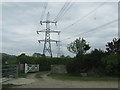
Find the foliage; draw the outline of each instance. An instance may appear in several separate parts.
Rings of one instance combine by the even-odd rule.
[[[109,77],[85,77],[77,76],[73,76],[66,74],[49,74],[48,76],[58,80],[65,80],[69,81],[67,80],[74,81],[118,81],[118,78],[113,77],[115,78]]]
[[[35,77],[39,79],[39,78],[43,78],[41,76],[42,73],[40,72],[36,74]]]
[[[13,58],[6,56],[2,56],[2,63],[4,64],[6,60],[8,63],[9,64],[19,64],[19,63],[23,64],[27,63],[28,64],[39,64],[40,66],[39,70],[40,68],[40,71],[45,71],[50,70],[51,66],[51,65],[58,64],[64,64],[65,65],[70,62],[73,58],[68,57],[54,58],[39,57],[28,56],[24,54],[20,54],[22,55],[11,57]]]
[[[2,88],[9,88],[17,86],[21,86],[20,85],[10,84],[2,84]]]
[[[107,53],[99,49],[100,50],[96,49],[92,51],[91,52],[91,53],[83,55],[79,56],[81,57],[76,57],[73,61],[67,64],[67,70],[69,74],[74,75],[81,75],[79,74],[85,72],[89,72],[89,71],[94,69],[94,70],[98,72],[92,72],[97,75],[97,74],[102,75],[100,74],[104,74],[104,65],[102,61],[100,60],[107,55]]]
[[[35,77],[39,79],[42,79],[42,75],[46,73],[49,73],[49,71],[44,71],[36,73]]]
[[[20,73],[18,75],[19,78],[26,78],[28,74]]]
[[[67,69],[68,74],[76,76],[80,75],[80,73],[81,69],[79,68],[81,68],[80,63],[78,60],[74,60],[70,62],[69,62],[66,67]]]
[[[106,49],[109,53],[120,54],[120,38],[114,38],[112,42],[108,42],[106,46],[107,48]]]
[[[87,43],[83,38],[79,38],[69,44],[68,45],[67,47],[68,51],[69,51],[76,54],[76,55],[80,55],[85,53],[86,51],[90,49],[89,43],[88,45]]]
[[[79,55],[79,57],[72,58],[68,57],[53,58],[41,57],[37,57],[27,56],[24,54],[22,54],[18,56],[12,56],[12,57],[7,55],[3,56],[2,57],[3,65],[7,60],[8,64],[17,64],[21,63],[22,64],[26,63],[31,64],[39,64],[40,66],[39,70],[42,71],[46,71],[50,70],[51,66],[51,65],[58,64],[62,64],[66,65],[68,73],[68,74],[73,75],[80,75],[80,73],[85,72],[85,73],[91,70],[96,69],[94,70],[99,71],[94,73],[96,74],[96,73],[104,75],[105,73],[108,76],[117,76],[118,74],[118,70],[119,66],[118,66],[120,61],[117,60],[120,60],[120,56],[116,55],[118,54],[113,54],[109,55],[109,53],[107,53],[99,49],[100,50],[96,49],[87,54],[83,54]],[[101,73],[97,73],[99,72],[100,72]]]
[[[28,56],[27,56],[23,53],[17,57],[18,62],[24,64],[22,63],[26,63],[27,60],[28,62]]]
[[[91,53],[85,55],[84,58],[85,66],[87,66],[89,70],[90,69],[95,68],[99,68],[99,69],[103,67],[103,63],[102,63],[101,59],[107,55],[107,53],[99,49],[100,50],[96,49],[93,49],[95,50],[91,51]]]
[[[62,57],[66,57],[63,55],[59,56]]]
[[[72,58],[63,57],[61,58],[53,58],[39,57],[35,57],[23,55],[19,55],[21,56],[18,56],[17,60],[19,61],[17,62],[24,64],[24,63],[31,64],[39,64],[40,66],[39,70],[41,71],[45,71],[50,70],[51,65],[58,64],[62,64],[66,65],[68,62],[72,60]]]
[[[17,57],[15,56],[2,56],[2,64],[5,64],[7,62],[9,64],[16,64],[17,62]]]
[[[107,75],[114,76],[118,76],[119,72],[118,70],[120,62],[120,56],[116,54],[111,54],[107,56],[102,59],[103,63],[104,61],[105,66],[105,70]]]

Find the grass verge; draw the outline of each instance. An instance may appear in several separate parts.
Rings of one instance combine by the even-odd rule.
[[[2,88],[8,88],[17,86],[21,86],[20,85],[8,84],[2,84]]]
[[[39,79],[42,79],[41,75],[42,76],[44,74],[50,72],[48,71],[44,71],[36,73],[35,77]]]
[[[87,77],[75,76],[71,76],[67,74],[49,74],[48,76],[52,77],[53,79],[64,80],[78,81],[118,81],[118,78],[108,77]]]
[[[22,78],[26,78],[28,74],[21,73],[17,75],[19,76],[17,77]]]
[[[37,72],[39,73],[36,73],[35,77],[39,79],[43,78],[40,76],[44,73],[41,72]]]

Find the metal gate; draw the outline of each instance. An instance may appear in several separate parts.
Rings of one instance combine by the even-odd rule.
[[[39,64],[26,64],[25,62],[25,73],[32,72],[39,72]]]
[[[18,77],[18,65],[2,65],[2,77],[9,77],[7,78],[12,77]]]

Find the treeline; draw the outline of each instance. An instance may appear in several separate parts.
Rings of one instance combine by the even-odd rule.
[[[120,55],[116,54],[111,54],[103,51],[99,49],[100,50],[96,49],[87,54],[72,58],[68,57],[55,58],[39,57],[28,56],[24,54],[22,54],[18,56],[3,56],[2,61],[2,62],[4,65],[7,60],[8,64],[21,64],[19,63],[24,64],[24,63],[33,64],[39,64],[40,66],[40,71],[43,71],[50,70],[51,66],[51,65],[58,64],[62,64],[66,65],[68,73],[68,74],[73,75],[80,75],[82,73],[88,73],[89,76],[118,76],[119,73],[118,72],[119,65],[120,61],[119,62],[120,58]]]
[[[27,56],[24,54],[18,55],[20,56],[14,56],[2,55],[2,63],[5,64],[22,64],[26,63],[31,64],[39,64],[40,66],[40,71],[50,70],[51,65],[58,64],[62,64],[66,65],[68,74],[73,75],[81,75],[81,73],[87,73],[88,76],[96,76],[94,77],[101,76],[119,76],[120,60],[120,38],[114,38],[113,41],[107,43],[106,46],[107,47],[106,50],[108,51],[104,51],[99,49],[95,49],[89,53],[86,53],[86,51],[90,49],[90,47],[88,43],[82,38],[79,38],[72,42],[67,47],[69,51],[76,54],[76,57],[72,58],[68,57],[52,58],[46,57],[45,56],[39,57]]]
[[[67,64],[67,70],[70,75],[81,75],[81,73],[87,73],[88,76],[97,76],[95,77],[100,76],[119,76],[118,69],[119,67],[120,69],[119,63],[120,65],[120,38],[115,38],[110,42],[109,42],[105,45],[106,47],[106,51],[104,51],[96,49],[92,51],[90,52],[92,53],[86,54],[86,51],[90,49],[90,46],[85,39],[81,38],[77,38],[77,39],[70,43],[67,47],[68,51],[69,51],[76,54],[76,58],[74,58],[74,60]]]
[[[96,49],[92,51],[91,52],[91,53],[83,55],[82,55],[79,57],[73,58],[74,60],[68,63],[67,66],[67,70],[70,75],[80,75],[82,73],[87,73],[89,77],[90,76],[96,76],[94,77],[104,76],[119,76],[119,72],[118,69],[119,71],[120,55],[116,54],[112,54],[105,52],[101,50]]]

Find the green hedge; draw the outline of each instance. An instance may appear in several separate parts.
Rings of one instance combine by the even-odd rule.
[[[10,56],[2,56],[2,62],[4,65],[7,60],[8,64],[19,64],[19,63],[23,64],[27,63],[28,64],[39,64],[40,66],[40,71],[50,70],[51,65],[58,64],[62,64],[66,65],[68,63],[73,60],[73,58],[65,57],[58,58],[54,58],[40,57],[35,57],[23,55],[19,55],[21,56],[8,57]]]
[[[51,65],[58,64],[64,64],[65,65],[72,60],[74,59],[70,58],[51,58],[39,57],[35,57],[25,56],[23,57],[19,57],[17,58],[18,62],[24,64],[24,63],[31,64],[39,64],[40,66],[40,71],[50,70]]]
[[[86,72],[92,69],[93,67],[102,74],[104,74],[108,76],[118,76],[119,72],[118,74],[118,70],[120,61],[120,55],[114,54],[108,55],[105,53],[100,51],[94,50],[94,52],[92,52],[89,54],[83,55],[83,56],[82,60],[81,57],[77,58],[71,58],[67,57],[55,58],[39,57],[26,56],[26,55],[15,56],[9,57],[11,56],[3,56],[2,59],[2,63],[4,64],[6,60],[8,63],[9,64],[20,64],[18,63],[25,64],[23,63],[32,64],[39,64],[40,66],[40,71],[43,71],[50,70],[51,65],[58,64],[62,64],[67,65],[67,69],[68,73],[72,74],[79,75],[79,72]]]

